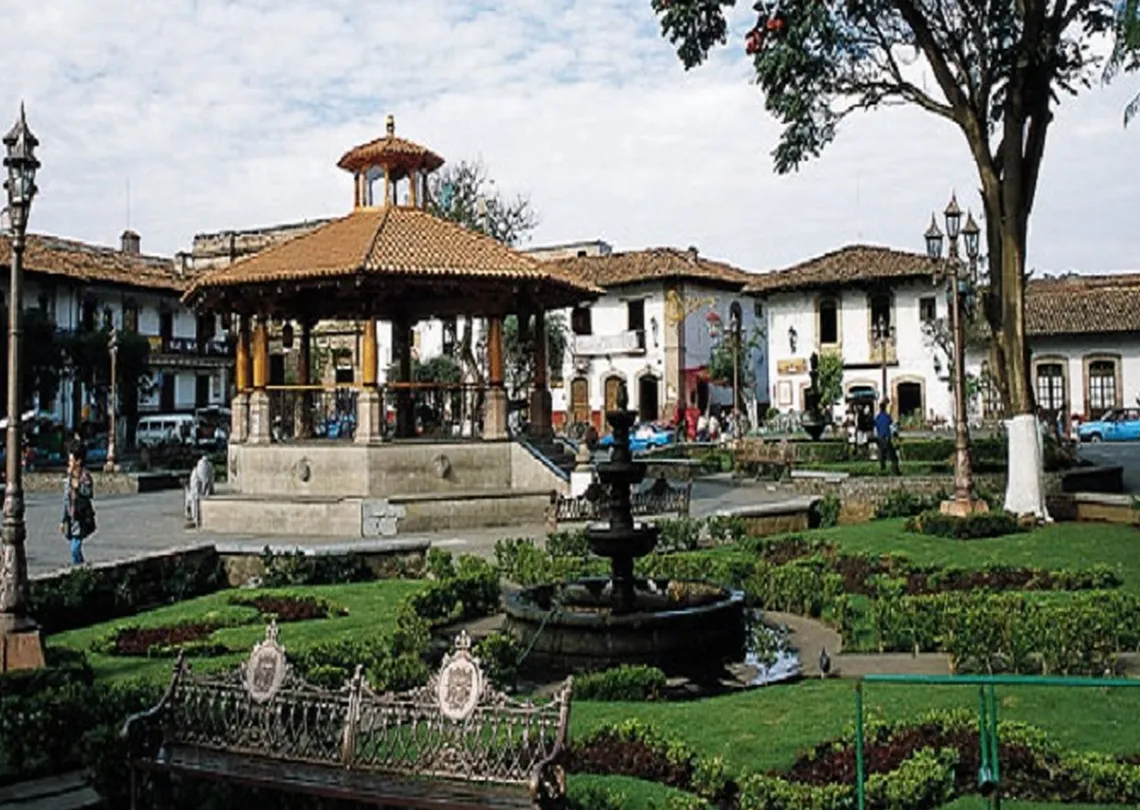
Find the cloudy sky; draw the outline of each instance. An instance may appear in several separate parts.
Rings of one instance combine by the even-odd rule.
[[[345,149],[382,134],[386,113],[395,114],[398,133],[433,148],[450,160],[482,158],[502,191],[528,193],[543,219],[531,245],[600,237],[622,250],[655,245],[698,246],[702,253],[757,271],[780,267],[858,240],[920,251],[931,209],[944,207],[951,189],[977,210],[977,180],[961,136],[949,124],[914,110],[888,109],[852,118],[823,158],[786,177],[772,172],[770,156],[779,128],[765,113],[741,41],[753,18],[747,2],[733,17],[732,42],[708,65],[686,73],[660,34],[648,0],[217,0],[41,0],[4,3],[0,55],[0,123],[6,128],[24,99],[31,127],[42,141],[41,194],[33,210],[32,230],[112,245],[128,224],[142,234],[144,252],[168,254],[188,249],[195,233],[275,224],[346,213],[351,206],[352,179],[334,166]],[[1135,237],[1140,198],[1140,123],[1124,131],[1120,112],[1140,80],[1127,77],[1106,91],[1098,86],[1077,100],[1065,98],[1052,131],[1032,226],[1030,265],[1042,271],[1140,269]]]

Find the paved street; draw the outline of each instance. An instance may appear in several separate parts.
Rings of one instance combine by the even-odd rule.
[[[1079,457],[1097,465],[1118,465],[1123,466],[1124,487],[1126,492],[1140,494],[1140,442],[1081,444],[1079,451]]]
[[[258,548],[266,544],[285,545],[296,542],[312,545],[328,542],[343,543],[344,538],[295,538],[217,535],[186,529],[183,522],[183,495],[178,490],[128,496],[96,497],[98,532],[84,544],[85,557],[92,562],[110,561],[142,553],[215,542],[243,542]],[[69,564],[68,545],[58,532],[62,495],[33,493],[27,496],[28,553],[30,574],[39,574]],[[769,490],[764,484],[734,486],[702,480],[694,485],[692,512],[693,516],[706,516],[721,509],[782,500],[787,496]],[[510,536],[541,536],[545,530],[541,525],[437,533],[432,535],[417,535],[455,552],[489,553],[498,539]],[[409,539],[412,535],[400,535],[400,539]]]

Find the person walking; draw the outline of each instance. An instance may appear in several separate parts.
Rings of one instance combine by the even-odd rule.
[[[95,531],[95,515],[93,503],[93,481],[90,473],[85,466],[86,450],[81,442],[73,441],[68,450],[68,472],[64,489],[63,510],[60,526],[60,533],[69,541],[73,566],[85,563],[82,548],[83,541]]]
[[[888,410],[889,401],[884,399],[880,405],[880,410],[875,420],[875,429],[881,473],[886,473],[886,465],[889,457],[892,467],[892,473],[896,476],[901,475],[898,454],[893,441],[894,426],[892,418]]]

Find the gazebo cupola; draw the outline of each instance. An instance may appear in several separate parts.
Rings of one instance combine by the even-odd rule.
[[[388,114],[386,122],[386,135],[351,149],[342,156],[337,165],[354,176],[354,209],[376,207],[403,206],[425,209],[428,201],[427,176],[445,163],[443,158],[423,146],[396,136],[394,115]]]

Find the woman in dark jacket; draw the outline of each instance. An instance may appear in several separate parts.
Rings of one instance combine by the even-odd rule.
[[[74,442],[69,446],[68,463],[68,474],[65,484],[60,532],[69,541],[73,565],[83,564],[82,542],[95,530],[93,499],[93,482],[91,474],[85,467],[85,448],[80,442]]]

